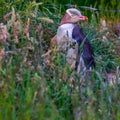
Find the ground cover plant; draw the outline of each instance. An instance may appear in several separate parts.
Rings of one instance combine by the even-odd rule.
[[[26,1],[22,0],[14,1],[8,1],[2,0],[0,8],[0,120],[21,120],[19,119],[27,120],[77,120],[120,120],[120,67],[120,42],[118,25],[119,19],[119,13],[106,13],[100,12],[96,18],[96,12],[92,11],[83,10],[84,14],[88,14],[89,20],[88,22],[80,23],[80,25],[84,32],[87,36],[94,49],[95,53],[96,68],[91,72],[90,76],[85,76],[82,72],[78,77],[75,73],[66,63],[66,59],[65,56],[60,54],[59,52],[55,51],[55,46],[51,46],[51,39],[55,34],[57,30],[60,20],[68,6],[64,5],[62,7],[62,0],[60,3],[57,1]],[[102,9],[104,1],[102,1],[96,6]],[[110,2],[111,6],[116,6],[117,4]],[[50,54],[46,55],[46,52],[50,50]],[[80,9],[79,6],[75,5],[77,9]],[[76,3],[80,5],[83,3]],[[115,8],[119,8],[119,5]],[[73,80],[70,80],[72,76]],[[71,3],[76,4],[72,1]],[[90,3],[85,2],[89,5]]]

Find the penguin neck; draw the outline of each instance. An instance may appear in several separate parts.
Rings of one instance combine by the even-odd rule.
[[[61,28],[65,30],[65,29],[69,29],[67,30],[72,29],[73,29],[75,25],[76,24],[71,23],[68,23],[60,25]]]
[[[72,34],[75,24],[69,23],[65,23],[67,24],[60,25],[60,27],[62,30],[62,32],[68,36],[68,38],[72,39]]]

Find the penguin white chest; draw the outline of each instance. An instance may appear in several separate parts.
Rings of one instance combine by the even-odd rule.
[[[72,33],[74,28],[74,24],[71,24],[67,23],[69,24],[64,24],[60,26],[59,27],[57,31],[57,44],[61,43],[64,37],[66,37],[71,40],[72,40]]]

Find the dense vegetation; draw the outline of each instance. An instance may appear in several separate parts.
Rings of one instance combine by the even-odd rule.
[[[70,120],[120,120],[120,77],[119,73],[120,59],[120,41],[118,28],[118,24],[120,16],[120,12],[106,12],[103,10],[118,9],[120,5],[119,1],[115,0],[108,2],[104,0],[99,1],[95,0],[78,1],[62,0],[59,2],[55,0],[42,0],[41,2],[32,0],[1,0],[0,3],[0,120]],[[53,48],[50,47],[50,40],[55,34],[61,18],[68,6],[66,4],[75,4],[78,9],[82,6],[96,7],[102,11],[95,11],[87,10],[84,8],[80,9],[83,10],[83,14],[87,15],[90,18],[88,22],[81,23],[81,26],[84,32],[87,36],[93,47],[95,53],[96,69],[91,72],[90,75],[86,76],[82,73],[78,76],[74,72],[66,63],[66,59],[64,55],[62,55]],[[51,49],[51,51],[49,55],[44,54]]]

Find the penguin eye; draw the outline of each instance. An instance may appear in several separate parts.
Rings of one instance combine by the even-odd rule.
[[[71,13],[71,17],[74,17],[76,15],[72,14]]]
[[[71,17],[74,18],[78,17],[78,15],[72,14]]]

